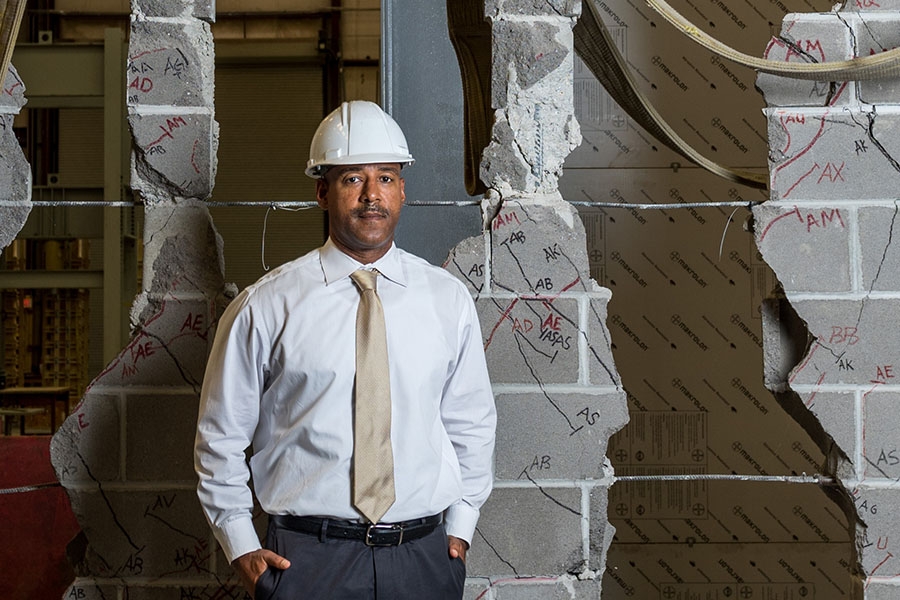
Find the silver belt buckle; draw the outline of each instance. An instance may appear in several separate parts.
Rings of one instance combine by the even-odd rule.
[[[368,546],[393,546],[402,544],[403,536],[403,528],[397,525],[379,524],[370,524],[366,530],[365,543]],[[373,537],[377,532],[378,530],[393,531],[399,532],[399,538],[396,544],[390,543],[378,543],[374,541]]]

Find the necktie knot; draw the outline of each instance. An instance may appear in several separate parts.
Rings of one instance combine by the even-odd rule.
[[[359,269],[350,274],[351,278],[362,291],[376,290],[376,279],[379,272],[376,270]]]

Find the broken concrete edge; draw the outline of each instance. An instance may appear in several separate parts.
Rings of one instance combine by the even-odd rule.
[[[3,161],[0,165],[0,178],[2,193],[0,200],[0,249],[5,248],[15,239],[24,226],[33,207],[32,196],[32,177],[31,170],[11,127],[13,115],[0,115],[0,145],[9,147],[9,151],[3,153]]]
[[[14,66],[10,62],[0,95],[0,114],[18,114],[27,102],[25,95],[25,86]]]
[[[210,24],[193,19],[143,20],[132,18],[126,69],[127,103],[130,114],[145,107],[150,109],[172,107],[212,107],[214,103],[214,51]]]
[[[864,579],[863,550],[867,526],[857,510],[846,480],[860,480],[849,455],[824,428],[817,416],[807,407],[801,394],[793,390],[790,383],[795,373],[802,368],[816,341],[816,337],[810,332],[808,324],[794,308],[784,290],[777,273],[773,272],[776,281],[775,288],[766,292],[761,309],[765,363],[764,384],[784,411],[808,434],[826,458],[819,474],[832,480],[818,486],[834,504],[839,507],[850,525],[850,534],[854,537],[853,554],[853,572]],[[760,215],[775,207],[775,202],[752,207],[754,240],[758,251],[767,264],[773,264],[769,247],[762,242],[767,228],[755,226],[760,222],[769,222]]]
[[[22,228],[25,224],[32,208],[32,204],[30,200],[7,205],[0,204],[0,250],[4,249],[17,237]]]
[[[25,224],[33,206],[32,199],[32,173],[19,143],[13,132],[14,115],[18,114],[27,101],[24,95],[25,87],[14,66],[10,63],[0,96],[0,143],[10,148],[2,153],[4,164],[0,169],[4,180],[0,197],[0,250],[9,245],[18,235]]]
[[[132,188],[145,198],[145,204],[166,203],[169,198],[206,200],[212,195],[218,163],[217,154],[219,139],[219,126],[210,109],[197,112],[177,113],[147,113],[135,112],[127,118],[135,141],[131,156],[131,174]],[[187,128],[187,134],[180,132],[181,128]]]
[[[196,18],[209,23],[215,22],[216,16],[216,0],[182,0],[174,2],[166,0],[131,0],[130,5],[133,19],[145,20],[158,19],[169,19],[173,18],[184,19]]]

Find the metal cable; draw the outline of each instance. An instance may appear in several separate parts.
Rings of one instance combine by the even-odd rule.
[[[833,477],[818,475],[782,476],[716,474],[683,474],[681,475],[636,475],[614,476],[615,482],[634,482],[657,481],[685,482],[694,481],[739,481],[773,483],[792,483],[837,484]]]
[[[0,495],[30,492],[48,488],[61,487],[61,483],[57,482],[46,483],[10,488],[0,488]]]
[[[756,205],[761,204],[765,201],[740,201],[681,203],[625,203],[582,201],[570,201],[569,205],[599,208],[615,208],[649,210],[655,209],[664,210],[683,208],[732,207],[744,207],[750,209]],[[316,201],[275,201],[271,202],[255,201],[226,201],[218,202],[205,202],[206,207],[214,208],[225,207],[250,207],[271,209],[306,208],[313,208],[317,206]],[[117,201],[112,202],[96,201],[33,201],[31,205],[39,208],[50,207],[106,207],[113,208],[118,207],[125,208],[145,206],[139,202]],[[481,204],[482,200],[406,202],[406,206],[452,207],[478,206]]]

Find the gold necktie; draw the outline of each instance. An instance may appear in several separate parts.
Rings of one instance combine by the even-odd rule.
[[[376,291],[376,278],[379,272],[360,269],[350,275],[359,288],[361,293],[356,322],[356,365],[353,472],[353,503],[363,516],[373,523],[377,523],[394,502],[393,456],[391,445],[391,407],[389,369],[383,308]]]

